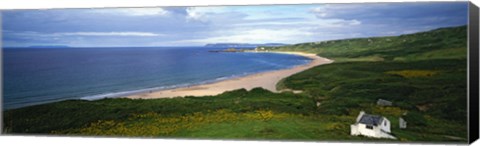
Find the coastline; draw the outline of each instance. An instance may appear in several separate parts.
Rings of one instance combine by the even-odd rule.
[[[168,98],[190,96],[200,96],[217,95],[222,93],[228,91],[244,88],[247,90],[250,90],[257,87],[261,87],[265,89],[269,90],[273,92],[280,92],[276,88],[276,84],[282,79],[297,73],[311,68],[320,65],[332,63],[334,61],[315,55],[317,54],[312,54],[297,52],[250,52],[253,53],[276,53],[297,55],[306,57],[312,60],[308,64],[300,65],[291,68],[271,71],[259,73],[237,78],[230,79],[212,83],[198,85],[187,87],[183,87],[172,89],[154,91],[135,94],[129,95],[125,98],[136,99],[145,99],[164,98]]]

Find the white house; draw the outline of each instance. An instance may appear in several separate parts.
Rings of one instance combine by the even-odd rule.
[[[389,120],[386,118],[382,116],[376,115],[371,115],[367,114],[363,111],[361,111],[356,120],[355,124],[351,125],[351,130],[350,134],[355,136],[359,135],[363,135],[368,137],[383,138],[387,138],[396,139],[395,137],[389,134],[390,133],[391,133],[390,129],[391,125]]]
[[[401,116],[399,119],[399,127],[400,129],[404,129],[407,128],[407,123]]]

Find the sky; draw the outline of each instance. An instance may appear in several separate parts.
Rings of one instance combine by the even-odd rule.
[[[4,10],[0,12],[2,17],[2,46],[8,47],[49,46],[55,45],[77,47],[122,47],[137,46],[141,47],[154,46],[200,46],[210,43],[285,43],[290,44],[340,39],[379,36],[389,36],[412,33],[443,27],[467,25],[468,2],[418,2],[416,3],[373,3],[339,4],[278,5],[242,6],[190,7],[160,7],[126,8],[65,9],[21,10]]]

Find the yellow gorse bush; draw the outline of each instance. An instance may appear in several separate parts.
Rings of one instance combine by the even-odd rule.
[[[329,123],[326,127],[326,130],[331,131],[343,131],[347,129],[347,125],[346,124],[338,123],[331,123],[330,125]]]
[[[163,116],[154,112],[139,114],[134,114],[125,121],[113,121],[111,120],[99,121],[91,123],[84,128],[64,131],[53,131],[54,134],[70,134],[93,135],[120,136],[150,136],[148,137],[157,136],[170,136],[180,130],[189,130],[201,127],[202,126],[214,123],[229,122],[233,122],[233,123],[246,120],[255,120],[268,121],[272,119],[278,119],[296,115],[284,113],[275,113],[270,110],[259,110],[254,112],[242,113],[237,113],[222,109],[207,113],[198,112],[182,116],[171,117]]]
[[[387,107],[377,106],[373,108],[373,113],[384,115],[390,115],[398,117],[402,116],[403,113],[407,112],[407,111],[397,107]]]

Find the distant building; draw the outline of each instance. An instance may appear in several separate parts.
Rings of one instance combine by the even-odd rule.
[[[407,128],[407,123],[401,116],[399,119],[399,127],[400,129],[404,129]]]
[[[392,106],[392,102],[390,101],[385,100],[381,99],[378,99],[377,101],[377,105],[384,106]]]
[[[351,125],[351,130],[350,134],[355,136],[359,135],[363,135],[368,137],[383,138],[387,138],[396,139],[396,138],[388,133],[392,132],[390,130],[391,124],[390,126],[390,121],[386,118],[382,116],[376,115],[371,115],[367,114],[363,111],[361,111],[356,120],[355,124]]]
[[[260,51],[264,51],[266,49],[263,47],[259,47],[261,48],[257,47],[253,50],[256,52]]]

